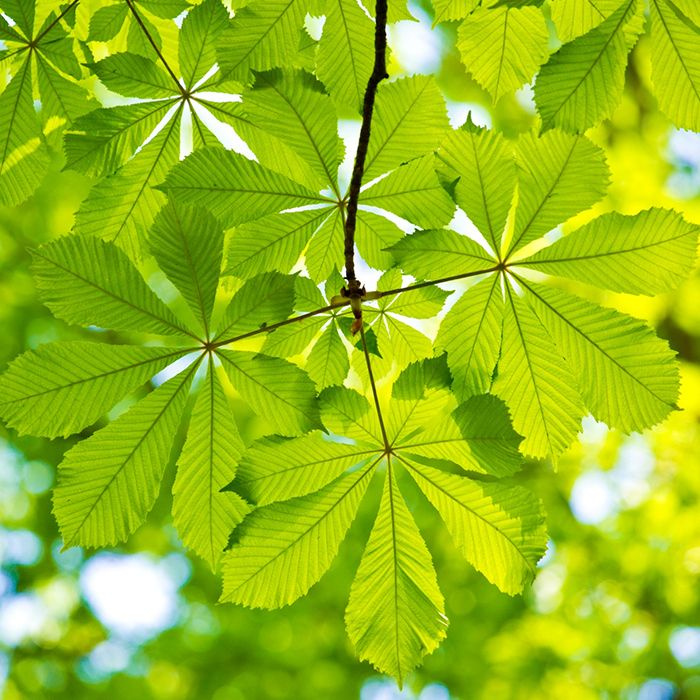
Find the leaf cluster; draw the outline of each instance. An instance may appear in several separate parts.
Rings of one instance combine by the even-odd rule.
[[[0,379],[0,416],[17,432],[53,438],[91,432],[67,451],[60,467],[53,508],[66,546],[105,546],[122,542],[143,523],[156,500],[168,463],[177,461],[171,513],[184,544],[223,574],[222,600],[255,607],[279,608],[304,595],[330,567],[366,493],[378,502],[377,515],[350,592],[345,622],[357,653],[400,681],[444,639],[447,619],[430,554],[414,520],[412,500],[417,492],[439,513],[460,554],[502,591],[516,595],[531,579],[547,544],[542,503],[514,480],[524,457],[557,459],[573,442],[586,414],[627,432],[655,426],[676,407],[679,378],[674,352],[647,324],[589,300],[591,286],[631,294],[660,294],[676,288],[693,268],[699,229],[671,210],[650,209],[633,216],[607,212],[562,236],[562,226],[604,199],[610,177],[603,150],[581,133],[610,114],[621,97],[627,55],[644,26],[638,2],[435,2],[436,21],[459,20],[459,48],[474,77],[497,99],[533,78],[543,131],[511,140],[471,123],[451,130],[441,92],[429,76],[396,77],[378,87],[355,226],[349,238],[347,215],[352,192],[339,174],[345,153],[338,120],[358,113],[373,66],[373,21],[355,0],[251,0],[230,12],[217,0],[130,0],[106,5],[74,2],[37,13],[29,0],[1,1],[0,34],[11,79],[0,98],[3,203],[18,203],[31,194],[48,166],[48,147],[62,144],[67,166],[96,180],[77,213],[74,232],[33,252],[37,291],[57,319],[88,328],[85,340],[48,343],[19,356]],[[662,107],[681,125],[698,128],[697,58],[689,50],[698,20],[679,0],[652,0],[655,73]],[[377,288],[352,299],[341,293],[349,251],[381,274]],[[235,396],[262,419],[265,435],[246,445],[231,401]],[[85,86],[90,75],[120,104],[94,108]],[[563,44],[551,57],[543,9],[547,8]],[[93,342],[105,328],[120,333],[121,344]],[[305,29],[306,17],[324,17],[320,38]],[[475,225],[468,236],[454,224],[460,211]],[[389,21],[407,18],[405,6],[389,4]]]

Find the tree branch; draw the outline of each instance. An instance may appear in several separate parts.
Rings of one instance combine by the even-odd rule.
[[[359,294],[360,286],[356,279],[354,264],[354,244],[357,210],[365,163],[370,138],[371,124],[376,94],[379,83],[388,76],[386,69],[386,54],[387,42],[386,35],[387,13],[387,0],[377,0],[375,12],[375,55],[373,71],[368,81],[364,97],[361,128],[348,195],[344,248],[346,272],[345,276],[348,282],[348,291],[350,296]],[[352,309],[357,315],[359,309]]]
[[[126,3],[132,14],[160,60],[175,83],[179,92],[184,96],[188,95],[183,87],[175,74],[165,59],[163,55],[137,11],[131,0],[126,0]]]

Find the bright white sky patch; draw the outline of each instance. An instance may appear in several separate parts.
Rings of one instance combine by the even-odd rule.
[[[593,525],[598,524],[617,512],[619,505],[618,498],[610,482],[609,476],[597,469],[583,473],[575,482],[570,497],[570,505],[574,515],[579,522]]]
[[[408,74],[418,73],[425,74],[434,73],[439,69],[442,59],[443,41],[440,29],[432,29],[428,21],[415,21],[405,20],[389,26],[388,31],[388,38],[393,51],[393,57]]]
[[[700,627],[679,627],[672,632],[669,639],[669,646],[673,655],[681,666],[688,668],[700,666]]]
[[[100,553],[88,560],[82,569],[80,579],[82,594],[98,619],[111,633],[128,639],[141,640],[154,636],[175,624],[179,616],[179,604],[178,587],[183,584],[182,577],[171,575],[171,568],[168,564],[145,554],[126,555],[110,553]]]

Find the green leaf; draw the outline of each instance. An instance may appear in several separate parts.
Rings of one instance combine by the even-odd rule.
[[[294,365],[281,359],[247,352],[224,350],[219,350],[218,355],[234,387],[249,404],[253,411],[262,416],[272,425],[275,431],[283,435],[299,435],[319,426],[318,415],[314,385],[306,373]]]
[[[457,47],[467,68],[474,78],[491,96],[494,101],[528,83],[548,57],[548,34],[542,11],[532,7],[513,9],[502,7],[487,8],[482,6],[470,15],[460,26],[458,32]]]
[[[189,8],[191,4],[186,0],[138,0],[139,4],[150,13],[161,19],[173,19]]]
[[[579,133],[611,116],[622,98],[629,47],[624,27],[636,16],[638,0],[625,0],[616,12],[600,25],[581,37],[565,45],[552,56],[540,72],[534,87],[536,104],[545,130],[556,126],[573,133]]]
[[[48,168],[49,160],[33,104],[31,69],[29,60],[26,60],[0,96],[0,205],[13,206],[21,203],[30,196],[42,180]]]
[[[65,78],[57,71],[44,58],[37,54],[35,63],[39,89],[41,97],[41,110],[40,114],[43,124],[47,125],[52,117],[58,117],[65,125],[72,126],[79,117],[96,106],[94,102],[80,85]]]
[[[437,287],[425,287],[411,290],[380,300],[380,307],[390,313],[417,319],[432,319],[440,312],[446,300],[452,292],[443,290]]]
[[[88,41],[107,41],[115,37],[120,30],[129,12],[128,7],[126,3],[118,2],[116,4],[98,8],[92,15],[90,19]]]
[[[35,350],[30,350],[14,360],[0,379],[0,414],[7,424],[21,433],[52,438],[73,434],[93,424],[120,400],[168,365],[184,355],[187,351],[166,348],[111,345],[79,341],[66,341],[41,345]]]
[[[218,39],[227,26],[229,21],[228,15],[222,4],[217,0],[207,0],[194,7],[189,11],[183,22],[179,36],[179,62],[185,85],[190,89],[199,82],[217,61],[216,52],[216,47]]]
[[[133,156],[136,150],[151,133],[173,105],[174,101],[165,101],[119,106],[95,110],[72,123],[72,130],[65,135],[64,148],[66,156],[66,168],[77,170],[87,175],[98,177],[112,173]]]
[[[181,110],[179,106],[176,116],[124,166],[114,175],[95,185],[81,205],[76,216],[75,231],[83,235],[100,237],[119,244],[133,259],[143,258],[146,234],[159,210],[166,202],[165,195],[155,189],[179,158],[180,145],[179,130]]]
[[[217,334],[217,339],[239,336],[269,324],[288,318],[292,313],[295,297],[295,278],[278,272],[267,272],[248,280],[234,296],[226,309]]]
[[[502,591],[511,595],[519,594],[534,578],[536,564],[546,550],[547,540],[542,503],[528,491],[520,487],[496,483],[480,482],[414,463],[407,463],[409,473],[442,517],[461,554],[492,583]]]
[[[551,17],[556,27],[558,37],[563,43],[567,43],[578,37],[583,35],[604,22],[621,4],[621,0],[550,0]]]
[[[700,131],[700,62],[697,55],[697,48],[700,41],[700,28],[697,17],[692,15],[691,4],[683,0],[650,0],[651,30],[652,78],[660,107],[673,121],[678,127]]]
[[[371,662],[379,671],[393,675],[401,685],[407,674],[420,663],[423,656],[435,650],[446,634],[447,620],[444,611],[444,601],[438,586],[430,555],[399,490],[392,469],[387,474],[379,511],[352,587],[345,617],[348,634],[360,658]]]
[[[34,34],[35,16],[36,4],[27,0],[3,0],[3,12],[13,19],[26,38],[28,39],[32,38]]]
[[[180,93],[170,76],[155,63],[142,56],[126,53],[119,53],[111,55],[96,63],[87,65],[109,90],[125,96],[151,99],[156,98],[167,98]]]
[[[359,203],[385,209],[424,228],[440,227],[449,223],[454,212],[454,204],[440,184],[435,171],[435,160],[433,156],[426,156],[412,161],[398,168],[376,183],[362,190]]]
[[[318,431],[308,435],[293,439],[264,438],[255,442],[244,454],[238,469],[238,475],[232,486],[259,506],[274,502],[302,496],[318,491],[351,467],[364,464],[372,457],[378,457],[380,450],[331,441]]]
[[[452,416],[459,428],[461,435],[467,443],[475,461],[484,472],[498,476],[508,476],[519,470],[522,465],[522,459],[518,449],[523,438],[513,429],[506,405],[495,396],[486,394],[474,396],[455,409]]]
[[[157,497],[162,477],[168,462],[196,365],[162,385],[113,422],[90,437],[80,442],[67,453],[58,470],[58,484],[54,491],[54,512],[66,547],[77,545],[91,547],[113,545],[126,539],[145,519]]]
[[[501,341],[503,321],[503,300],[499,275],[495,275],[484,280],[468,290],[448,312],[442,321],[435,345],[438,351],[447,350],[447,359],[453,379],[452,390],[459,400],[463,400],[488,391],[501,348]]]
[[[190,207],[171,201],[159,213],[151,229],[149,240],[151,251],[162,270],[179,291],[201,324],[207,338],[217,289],[222,257],[223,233],[219,224],[207,211],[200,208]]]
[[[285,143],[304,158],[312,167],[317,187],[321,188],[330,186],[337,192],[337,171],[343,152],[343,146],[338,134],[337,116],[331,100],[323,91],[323,86],[312,76],[302,71],[276,71],[257,74],[254,88],[244,94],[244,109],[251,119],[273,134],[284,134]]]
[[[558,456],[572,443],[579,429],[584,410],[579,394],[578,386],[567,361],[563,357],[541,323],[523,300],[516,296],[508,283],[506,289],[507,294],[502,351],[493,392],[504,400],[509,408],[515,430],[526,438],[519,448],[525,455],[535,457]]]
[[[394,262],[391,253],[385,250],[404,237],[404,232],[395,224],[387,218],[368,211],[358,211],[355,234],[355,240],[358,251],[363,260],[376,269],[386,269],[392,266]]]
[[[197,97],[197,102],[218,119],[232,127],[236,133],[251,149],[261,165],[294,181],[316,192],[328,185],[328,181],[324,178],[323,173],[318,171],[287,143],[285,131],[279,129],[275,131],[266,129],[267,117],[252,119],[247,110],[248,106],[256,107],[247,103],[249,92],[244,92],[244,102],[210,102]]]
[[[316,493],[256,509],[237,530],[238,542],[225,556],[223,564],[223,589],[220,601],[238,603],[249,607],[274,609],[290,604],[305,594],[328,570],[347,531],[354,518],[374,470],[370,466],[341,477]]]
[[[609,174],[603,151],[584,137],[568,135],[558,131],[550,131],[538,138],[531,134],[520,139],[516,153],[518,168],[519,200],[515,215],[514,229],[508,250],[510,255],[598,201],[603,197],[607,189]]]
[[[479,5],[480,0],[432,0],[434,11],[433,27],[442,22],[462,19],[475,10]]]
[[[258,219],[267,214],[289,208],[324,201],[323,197],[283,176],[276,173],[238,154],[219,148],[204,148],[194,152],[170,171],[161,189],[183,202],[197,204],[206,208],[227,227]]]
[[[643,429],[657,424],[676,408],[680,381],[675,355],[666,342],[659,339],[648,325],[611,309],[604,308],[565,292],[522,281],[524,288],[529,292],[528,300],[576,375],[580,391],[586,406],[597,419],[626,432]]]
[[[251,509],[235,492],[220,492],[235,476],[237,463],[245,448],[220,381],[210,363],[208,374],[196,402],[183,450],[179,459],[177,474],[173,487],[173,521],[184,544],[204,559],[214,571],[226,545],[230,533]]]
[[[413,362],[424,359],[432,354],[432,346],[429,338],[414,327],[399,320],[389,313],[375,314],[375,319],[372,323],[372,328],[377,336],[379,356],[386,359],[389,363],[394,362],[397,368],[402,368]]]
[[[381,84],[377,94],[371,134],[364,173],[364,181],[368,182],[375,177],[421,155],[435,151],[449,126],[444,100],[434,80],[426,76],[413,76],[399,79],[394,82]]]
[[[276,329],[267,335],[263,349],[265,354],[283,357],[290,357],[302,353],[305,349],[318,334],[329,318],[325,315],[319,315],[300,322],[291,323]]]
[[[348,352],[340,335],[336,322],[332,320],[316,342],[307,360],[305,368],[311,378],[315,382],[317,389],[321,390],[329,386],[342,384],[349,371],[349,363]]]
[[[336,208],[314,233],[305,253],[305,261],[308,272],[312,280],[320,282],[326,279],[334,270],[343,265],[344,235],[345,237],[344,221],[345,213],[340,208]]]
[[[331,432],[369,446],[374,449],[379,445],[383,444],[376,413],[370,410],[370,404],[364,396],[355,390],[339,386],[327,388],[319,395],[318,399],[323,425]]]
[[[233,234],[229,251],[227,273],[243,278],[248,278],[262,272],[276,270],[283,272],[289,272],[297,262],[307,243],[333,210],[326,208],[286,213],[277,213],[237,226]]]
[[[420,231],[405,237],[392,246],[390,250],[403,271],[420,279],[456,276],[471,272],[488,271],[495,266],[495,262],[482,246],[466,236],[449,229],[436,229],[434,230]]]
[[[299,0],[256,0],[239,10],[227,29],[222,33],[218,46],[218,60],[223,72],[230,77],[247,80],[251,69],[263,70],[288,65],[298,46],[299,30],[303,24],[305,13],[305,4]]]
[[[363,101],[366,85],[372,71],[374,50],[373,44],[374,24],[355,0],[327,0],[326,18],[316,57],[316,75],[328,88],[332,97],[343,106],[347,106],[359,111]]]
[[[137,270],[122,251],[114,245],[97,239],[78,236],[66,236],[43,246],[34,253],[33,270],[37,287],[43,301],[55,316],[68,322],[85,326],[94,325],[104,328],[167,335],[192,335],[147,285]]]
[[[676,288],[692,270],[696,252],[700,227],[685,221],[681,215],[666,209],[650,209],[633,216],[611,213],[603,215],[525,260],[517,263],[552,275],[563,276],[619,292],[650,295],[669,291]]]
[[[502,239],[508,215],[514,196],[516,181],[516,171],[512,148],[503,136],[493,131],[478,128],[469,120],[463,128],[453,132],[442,142],[438,158],[450,170],[451,178],[459,178],[455,187],[455,200],[485,237],[496,255],[501,252]]]

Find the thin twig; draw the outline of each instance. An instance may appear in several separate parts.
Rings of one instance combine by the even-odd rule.
[[[369,378],[374,400],[383,440],[385,452],[387,456],[391,454],[392,450],[388,439],[379,401],[376,385],[371,365],[371,361],[369,355],[363,323],[360,328],[363,351],[368,371]]]
[[[211,343],[210,346],[213,349],[234,342],[238,341],[263,333],[268,333],[280,327],[293,323],[298,322],[317,315],[331,311],[335,309],[349,305],[350,300],[344,300],[309,312],[272,324],[264,326],[240,335]]]
[[[156,53],[158,57],[175,83],[179,92],[184,96],[188,95],[185,89],[181,84],[160,50],[133,4],[131,0],[126,0],[126,3],[135,19],[146,37]]]
[[[497,265],[487,269],[459,274],[435,280],[426,281],[399,288],[378,292],[376,298],[383,298],[383,297],[432,286],[439,284],[468,278],[497,271],[504,269],[502,265]]]
[[[209,345],[213,349],[260,334],[271,332],[280,327],[304,320],[308,318],[340,308],[351,305],[351,299],[346,299],[303,314],[252,330],[243,334],[222,340],[216,340]],[[400,288],[378,292],[374,298],[379,298],[452,281],[490,273],[502,269],[500,265],[478,271],[465,273],[435,280],[423,282]]]
[[[387,13],[387,0],[377,0],[375,12],[375,54],[373,71],[369,78],[364,97],[361,128],[349,190],[347,205],[347,217],[345,223],[345,237],[344,246],[346,277],[351,292],[357,287],[354,263],[354,244],[357,210],[365,163],[370,138],[371,124],[376,94],[379,83],[388,76],[386,69],[386,54],[387,40],[386,35]]]

